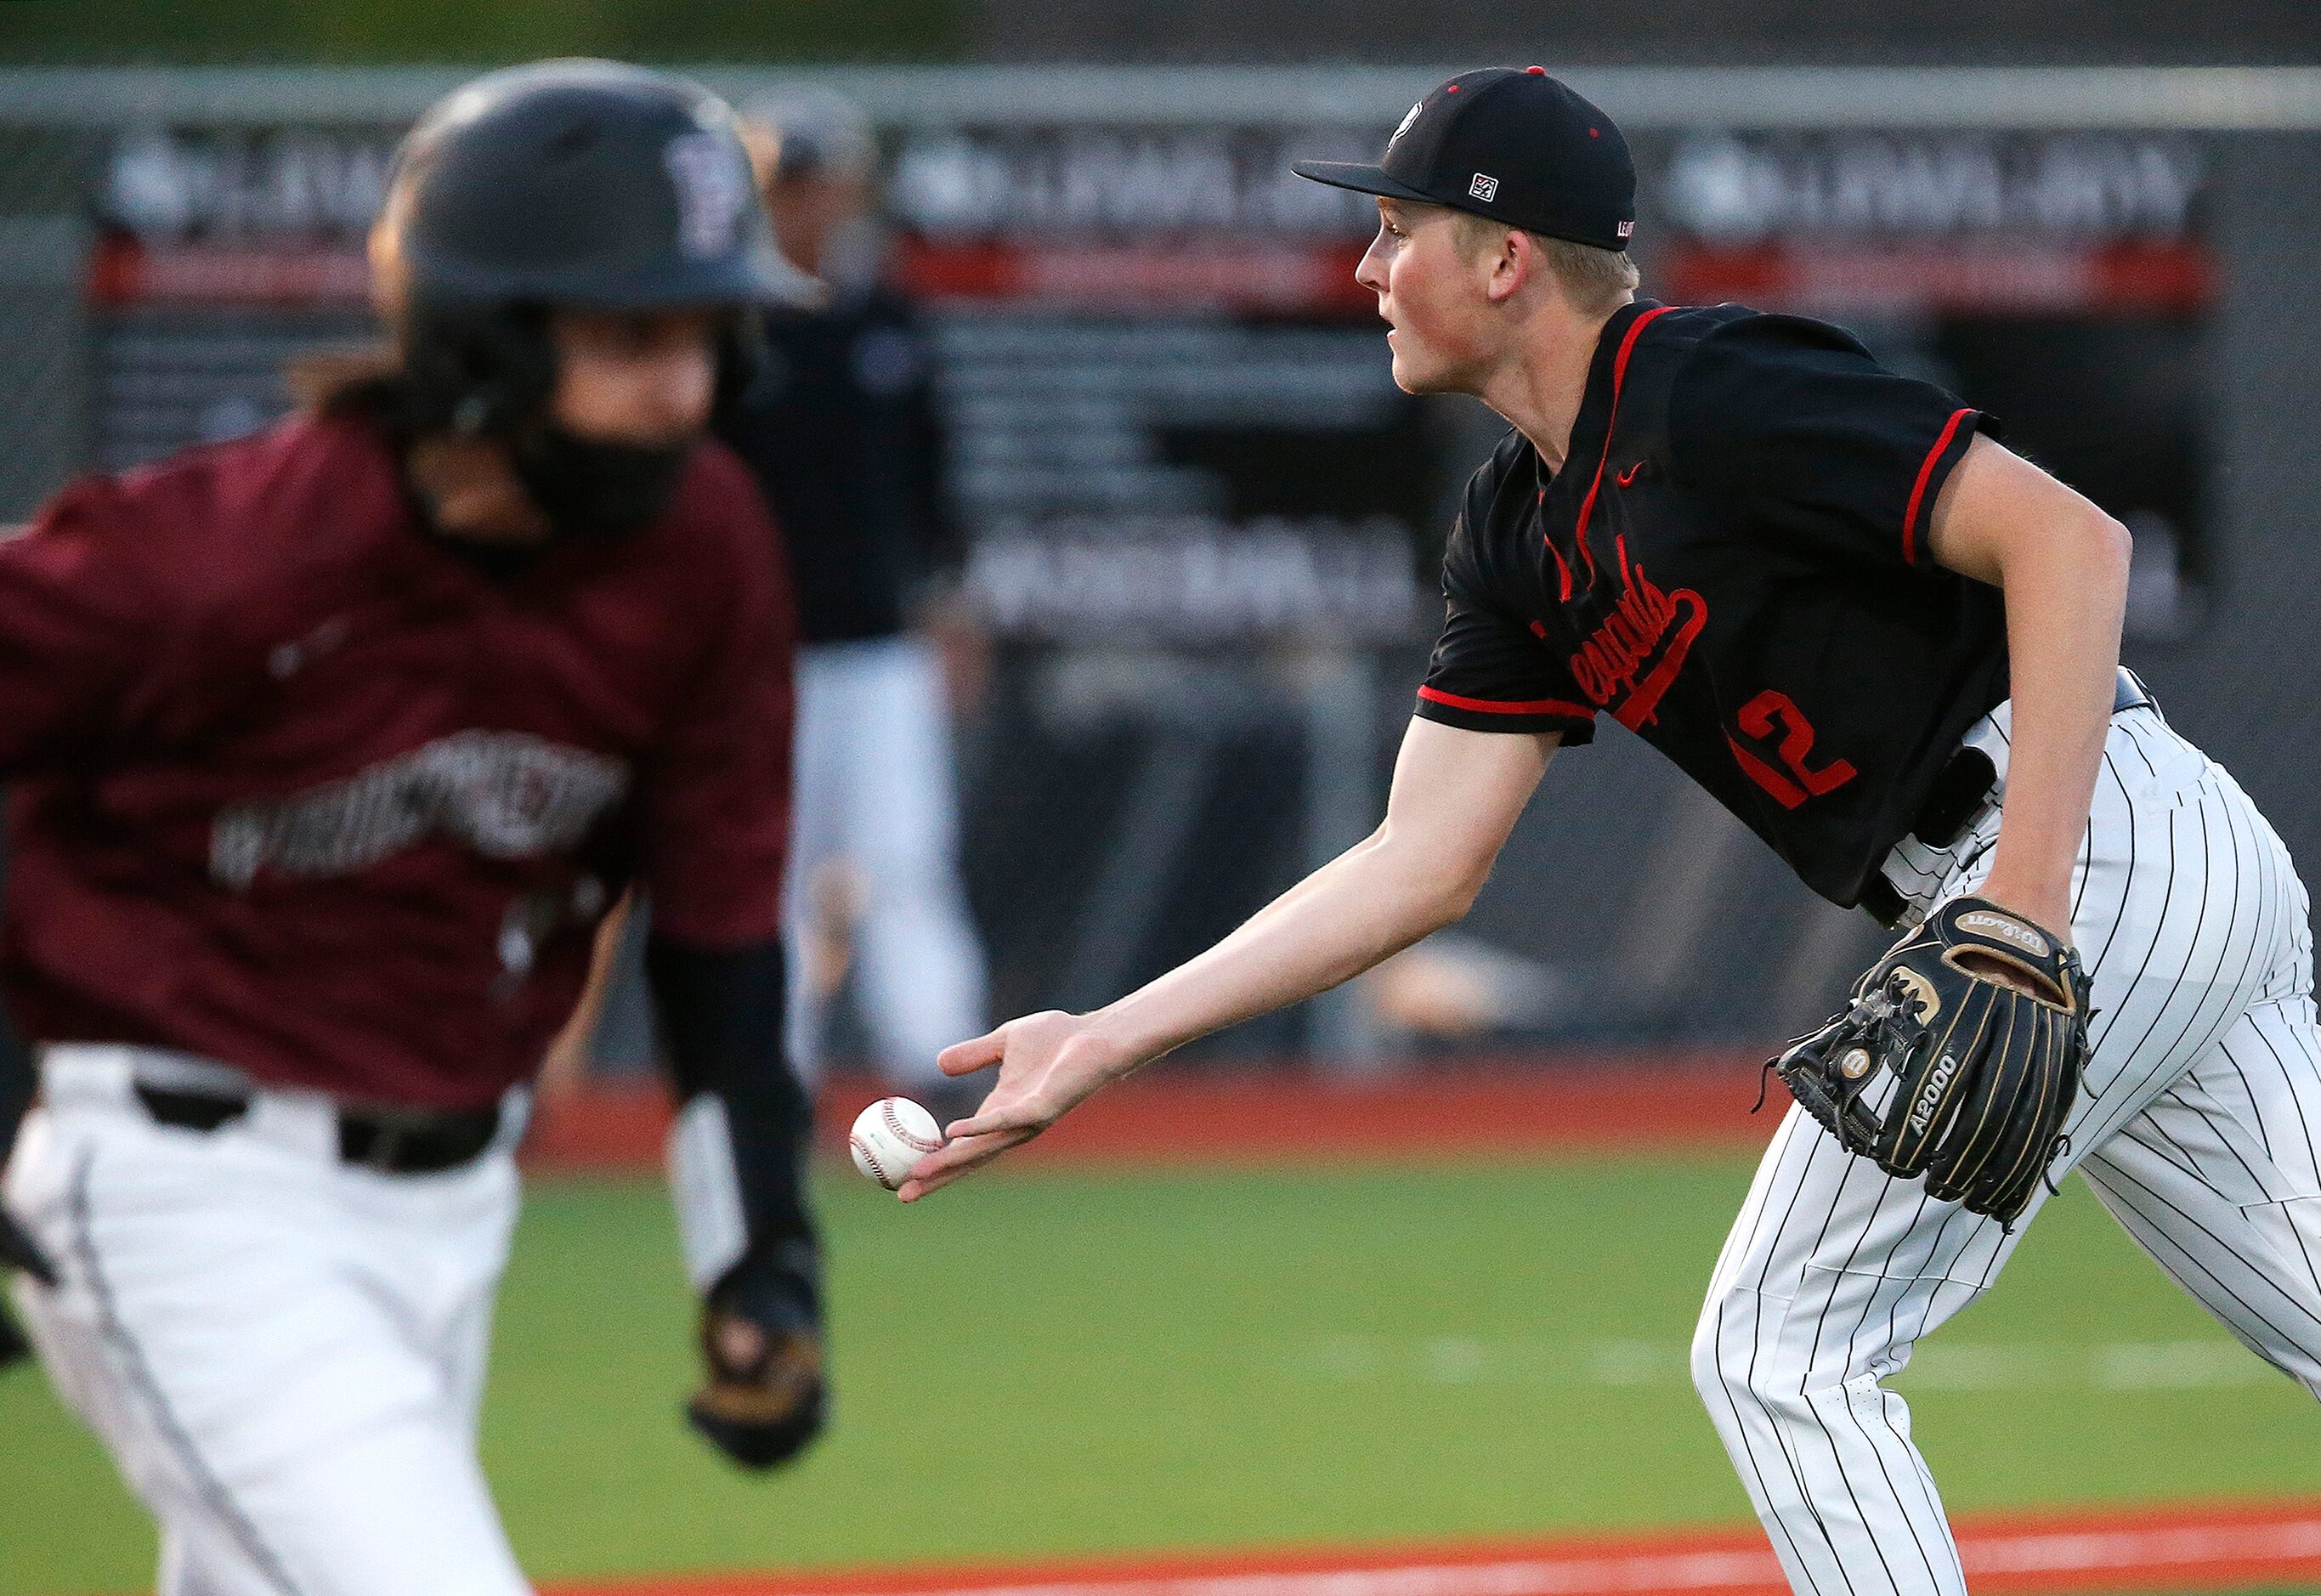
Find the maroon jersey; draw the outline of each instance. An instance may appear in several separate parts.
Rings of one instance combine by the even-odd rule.
[[[696,944],[726,947],[777,935],[787,832],[793,616],[765,513],[743,469],[718,444],[697,449],[669,512],[633,535],[554,543],[513,572],[492,575],[430,535],[411,511],[387,441],[366,421],[297,417],[266,433],[66,490],[0,556],[0,771],[15,780],[0,986],[27,1037],[160,1044],[232,1062],[269,1082],[320,1088],[350,1099],[447,1108],[482,1105],[533,1071],[584,983],[595,925],[632,879],[650,890],[657,929]]]

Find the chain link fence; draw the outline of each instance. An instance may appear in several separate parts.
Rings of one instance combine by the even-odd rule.
[[[1497,433],[1479,406],[1404,397],[1388,381],[1364,296],[1346,292],[1362,219],[1278,179],[1285,154],[1373,150],[1428,72],[1036,74],[823,74],[862,94],[886,130],[898,270],[930,296],[956,505],[972,534],[968,589],[988,632],[991,670],[958,725],[965,874],[999,1014],[1097,1004],[1202,947],[1373,825],[1428,643],[1430,564],[1459,486]],[[2298,142],[2191,137],[2233,114],[2162,76],[1999,95],[1992,75],[1892,75],[1886,95],[1828,74],[1825,124],[1790,78],[1630,74],[1616,87],[1648,166],[1707,212],[1653,216],[1648,277],[1711,288],[1741,260],[1779,293],[1805,291],[1735,223],[1751,205],[1835,203],[1840,183],[1888,183],[1891,226],[1820,247],[1884,271],[1885,297],[1853,308],[1898,354],[1961,379],[2011,381],[2008,350],[2093,349],[2062,410],[2240,343],[2249,295],[2280,293],[2287,262],[2239,249],[2234,184],[2298,192]],[[369,333],[358,249],[396,133],[452,74],[15,76],[0,114],[0,514],[16,519],[73,470],[117,468],[262,424],[287,407],[286,357]],[[1215,1059],[1315,1055],[1351,1070],[1446,1054],[1759,1043],[1824,1012],[1881,939],[1869,921],[1812,899],[1743,829],[1634,740],[1611,734],[1561,762],[1472,917],[1342,996],[1210,1041]],[[2185,557],[2140,579],[2175,584],[2136,661],[2200,708],[2236,765],[2311,740],[2280,692],[2235,718],[2256,651],[2229,640],[2315,506],[2281,473],[2255,492],[2235,419],[2295,405],[2296,370],[2276,362],[2266,392],[2208,377],[2175,385],[2204,396],[2181,450],[2150,494]],[[2136,233],[2016,237],[2051,280],[2095,260],[2129,287],[1961,315],[1943,296],[1991,254],[1970,217],[1935,229],[1920,201],[1989,169],[1997,203],[2093,171],[2088,216],[2132,215]],[[2310,791],[2270,771],[2260,791],[2294,842],[2321,831]],[[2246,104],[2321,125],[2321,99],[2269,78]],[[2309,683],[2315,623],[2275,603],[2268,620]],[[2041,93],[2053,119],[2111,127],[2034,138]],[[2142,212],[2117,196],[2140,170],[2156,196]],[[842,1001],[835,1042],[860,1046],[860,1017]],[[2116,128],[2136,114],[2166,129],[2151,139]],[[771,79],[726,74],[740,95]]]

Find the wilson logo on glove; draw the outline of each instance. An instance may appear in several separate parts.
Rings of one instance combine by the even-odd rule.
[[[2048,941],[2019,921],[2007,916],[1980,911],[1961,917],[1957,924],[1960,930],[1993,936],[2010,943],[2036,957],[2045,958],[2051,950]]]

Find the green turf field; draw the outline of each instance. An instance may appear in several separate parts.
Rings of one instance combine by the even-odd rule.
[[[846,1172],[822,1186],[832,1254],[837,1427],[807,1464],[771,1479],[740,1477],[697,1446],[675,1417],[693,1355],[665,1199],[653,1184],[568,1182],[535,1186],[503,1305],[484,1453],[525,1564],[540,1576],[1572,1529],[1744,1519],[1747,1510],[1688,1382],[1683,1354],[1700,1288],[1749,1165],[1725,1158],[1552,1163],[1506,1172],[1370,1168],[1342,1173],[990,1176],[906,1210]],[[2321,1490],[2321,1421],[2303,1395],[2222,1336],[2151,1267],[2075,1182],[2034,1231],[2001,1287],[1929,1344],[1897,1385],[1914,1400],[1919,1436],[1959,1509]],[[150,1578],[150,1537],[93,1445],[57,1411],[37,1373],[0,1375],[0,1593],[130,1591]]]

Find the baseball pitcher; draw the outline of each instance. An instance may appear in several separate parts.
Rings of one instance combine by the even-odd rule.
[[[2232,778],[2173,728],[2117,658],[2129,542],[2117,522],[1999,443],[1998,422],[1926,383],[1889,372],[1839,328],[1731,305],[1688,309],[1634,297],[1633,164],[1612,120],[1537,68],[1463,73],[1413,106],[1378,164],[1300,162],[1302,176],[1377,196],[1380,227],[1357,273],[1377,296],[1402,388],[1480,397],[1512,429],[1469,486],[1443,569],[1448,614],[1379,830],[1204,954],[1096,1013],[1032,1015],[944,1053],[951,1072],[999,1066],[990,1096],[902,1190],[915,1200],[1033,1135],[1099,1088],[1195,1037],[1342,982],[1464,913],[1557,748],[1586,743],[1606,716],[1652,744],[1757,833],[1821,896],[1868,910],[1901,934],[1838,1016],[1775,1061],[1797,1103],[1770,1145],[1716,1271],[1693,1348],[1695,1380],[1797,1591],[1838,1596],[1962,1592],[1960,1561],[1902,1400],[1882,1386],[1922,1338],[1989,1287],[2055,1181],[2075,1168],[2156,1261],[2258,1355],[2321,1393],[2321,1035],[2316,1031],[2308,898],[2279,838]]]
[[[774,251],[728,107],[686,81],[609,63],[555,62],[483,78],[437,105],[404,143],[371,250],[394,354],[269,433],[66,489],[0,557],[0,765],[15,782],[0,985],[41,1058],[41,1093],[7,1170],[0,1258],[18,1265],[15,1300],[50,1375],[159,1523],[164,1596],[516,1596],[524,1590],[474,1454],[488,1319],[514,1219],[525,1083],[582,987],[596,925],[633,882],[654,903],[649,963],[684,1102],[671,1152],[709,1374],[689,1416],[736,1461],[765,1467],[805,1446],[822,1418],[816,1249],[798,1178],[807,1109],[779,1051],[791,616],[763,509],[740,464],[701,435],[754,306],[797,298],[805,283]]]

